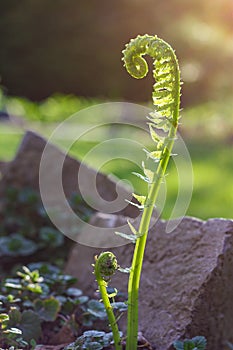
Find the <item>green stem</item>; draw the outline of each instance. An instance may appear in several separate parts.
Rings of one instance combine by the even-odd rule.
[[[108,285],[106,281],[104,279],[101,273],[101,269],[100,264],[101,266],[102,262],[100,258],[97,258],[95,265],[95,269],[94,271],[99,288],[103,303],[104,304],[107,315],[113,335],[114,344],[115,346],[115,350],[122,350],[121,340],[119,331],[115,316],[109,298],[107,291],[107,287]],[[104,254],[109,254],[109,252],[102,253],[102,257],[103,255]]]
[[[173,62],[172,69],[172,77],[173,89],[171,93],[172,109],[171,118],[166,118],[170,123],[169,133],[166,139],[162,154],[162,158],[159,163],[157,170],[154,175],[152,183],[149,188],[145,206],[143,211],[139,228],[139,232],[141,236],[137,239],[130,274],[128,288],[128,314],[127,331],[126,350],[137,350],[138,324],[138,310],[139,288],[144,252],[151,218],[163,176],[164,177],[171,153],[178,126],[180,97],[180,74],[177,60],[173,50],[164,41],[160,40],[158,47],[161,45],[165,53],[170,52],[171,61]],[[141,37],[140,36],[135,40],[139,42],[138,47],[132,40],[125,52],[125,59],[126,67],[130,74],[138,79],[146,75],[147,70],[145,66],[146,63],[142,61],[142,55],[148,53],[152,55],[152,57],[156,59],[156,53],[148,43],[155,39],[149,36]],[[129,61],[127,61],[127,56],[128,52],[131,52],[131,57],[129,54]],[[163,94],[163,87],[157,92]],[[158,79],[161,79],[161,75],[158,75]],[[167,91],[170,92],[170,85]],[[155,78],[157,78],[155,69]],[[139,50],[139,54],[137,53],[137,49]]]
[[[147,198],[147,202],[148,204],[145,208],[143,212],[139,228],[139,232],[143,232],[143,235],[137,239],[130,273],[128,289],[128,316],[127,333],[127,337],[126,350],[137,350],[138,324],[138,295],[141,273],[144,254],[145,247],[150,223],[151,217],[162,179],[165,173],[170,156],[176,133],[177,127],[173,126],[170,131],[169,135],[170,141],[167,146],[164,157],[161,162],[159,166],[155,176],[156,182],[152,185]]]

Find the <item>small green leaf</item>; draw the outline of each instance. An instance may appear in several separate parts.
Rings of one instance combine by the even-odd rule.
[[[132,172],[132,174],[138,177],[145,182],[151,184],[152,183],[148,177],[136,172]]]
[[[49,246],[50,247],[57,247],[61,246],[64,242],[64,236],[61,232],[50,227],[42,227],[39,232],[39,236],[43,243]]]
[[[141,205],[134,202],[130,201],[126,199],[125,201],[131,205],[135,206],[136,207],[140,210],[143,210],[144,209],[144,205]]]
[[[163,151],[152,151],[149,156],[154,159],[161,160],[163,157]]]
[[[197,336],[193,338],[192,339],[192,340],[197,348],[199,350],[205,350],[207,345],[207,341],[205,337],[203,336]]]
[[[36,340],[40,337],[41,333],[41,331],[40,320],[38,316],[35,312],[31,310],[27,310],[22,313],[21,313],[18,309],[14,308],[9,312],[9,326],[12,328],[17,328],[22,331],[23,339],[27,340],[25,341],[29,341],[32,339],[36,339]]]
[[[85,331],[83,335],[84,335],[85,338],[89,338],[97,340],[98,339],[100,339],[104,337],[105,333],[104,331],[90,330],[89,331]]]
[[[15,289],[22,290],[23,288],[22,283],[21,285],[20,279],[9,279],[11,278],[7,279],[6,280],[4,284],[4,287]]]
[[[87,302],[89,299],[89,297],[87,296],[80,296],[80,298],[79,296],[77,300],[79,304],[83,304]]]
[[[56,278],[56,282],[58,282],[67,287],[70,285],[73,285],[76,281],[77,283],[77,278],[74,277],[69,275],[57,275]]]
[[[183,341],[175,341],[173,344],[176,350],[205,350],[206,348],[207,342],[205,337],[201,336],[197,336],[191,339],[186,339]]]
[[[195,349],[195,345],[193,341],[191,340],[185,340],[184,343],[184,350],[194,350]]]
[[[37,314],[31,310],[27,310],[22,313],[22,316],[20,324],[19,323],[18,328],[22,330],[23,335],[23,339],[27,340],[25,341],[29,341],[32,339],[38,340],[41,334],[41,331],[40,320]]]
[[[131,269],[131,267],[127,268],[125,268],[119,267],[118,270],[123,273],[130,273]]]
[[[40,285],[36,283],[29,283],[25,289],[27,289],[27,290],[37,294],[42,294],[42,289]]]
[[[14,327],[10,328],[4,331],[4,333],[9,334],[16,334],[21,335],[22,334],[22,330],[21,330],[17,328],[12,328]]]
[[[184,342],[182,341],[175,341],[173,344],[174,348],[177,350],[184,350]]]
[[[2,313],[0,315],[0,323],[2,323],[9,320],[9,318],[8,314]]]
[[[68,345],[64,347],[64,350],[77,350],[81,349],[80,345],[74,343],[78,342],[77,341],[76,339],[76,342],[73,342]]]
[[[107,286],[107,290],[108,298],[115,298],[113,297],[117,296],[118,292],[116,288],[108,287]]]
[[[146,149],[144,149],[142,150],[146,153],[147,159],[148,161],[149,157],[151,159],[156,163],[157,163],[161,160],[159,156],[159,158],[156,158],[154,152],[158,152],[156,151],[150,151]]]
[[[106,315],[106,311],[104,305],[100,302],[96,300],[93,299],[88,302],[88,306],[87,311],[92,315],[98,318],[102,319],[106,319],[107,313]]]
[[[71,297],[76,297],[76,298],[82,295],[82,291],[80,289],[72,287],[71,287],[67,289],[66,294]]]
[[[38,249],[36,243],[30,240],[23,237],[22,235],[16,233],[9,236],[0,237],[0,256],[10,256],[14,257],[19,256],[25,256],[33,254]]]
[[[128,307],[128,305],[124,302],[114,302],[112,303],[111,304],[112,308],[117,310],[121,312],[127,311]]]
[[[31,348],[34,349],[35,349],[35,348],[37,344],[35,340],[36,339],[31,339],[30,342]]]
[[[39,299],[35,300],[34,305],[35,310],[41,319],[45,321],[51,322],[56,320],[58,313],[60,310],[60,306],[61,308],[59,301],[53,297],[50,297],[50,298],[43,300]]]
[[[129,226],[132,233],[137,236],[139,235],[139,233],[134,227],[129,220],[128,218],[127,221],[127,222]]]
[[[149,180],[150,183],[153,183],[154,179],[154,172],[149,169],[148,169],[143,166],[143,169],[144,173]]]
[[[151,137],[153,141],[157,143],[158,142],[160,142],[161,138],[156,132],[153,127],[154,125],[152,123],[148,123]]]
[[[102,349],[111,345],[113,341],[113,336],[112,332],[106,333],[102,331],[100,331],[91,330],[85,332],[79,337],[78,337],[76,341],[70,344],[63,349],[66,350],[102,350]],[[122,332],[120,332],[120,336],[122,337]]]
[[[103,345],[106,347],[112,344],[113,340],[113,333],[111,332],[107,333],[106,332],[103,338]],[[120,336],[122,337],[122,332],[120,332]]]
[[[115,234],[125,239],[129,240],[134,243],[136,242],[137,236],[130,234],[123,233],[121,232],[117,232],[116,230]]]
[[[133,192],[133,196],[143,207],[144,205],[146,200],[146,196],[138,195],[134,193]]]

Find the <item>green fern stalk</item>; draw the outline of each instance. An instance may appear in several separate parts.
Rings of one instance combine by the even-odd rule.
[[[112,307],[110,302],[108,293],[107,292],[107,288],[110,277],[114,274],[118,267],[117,261],[115,255],[110,252],[103,252],[97,258],[96,256],[96,261],[94,265],[94,274],[95,274],[102,300],[106,310],[107,315],[113,335],[114,344],[116,350],[122,350],[121,340],[119,331],[118,327]]]
[[[134,195],[140,202],[140,206],[143,206],[143,211],[139,229],[136,235],[136,243],[129,280],[128,289],[128,317],[126,350],[137,350],[138,322],[138,296],[141,272],[146,242],[151,218],[162,179],[165,174],[171,153],[177,130],[179,117],[180,93],[180,73],[177,59],[173,50],[167,43],[155,36],[143,35],[131,40],[123,52],[125,65],[128,72],[134,77],[138,79],[143,78],[148,73],[148,64],[142,56],[146,54],[150,55],[154,60],[154,66],[153,75],[156,81],[154,85],[153,100],[155,107],[155,112],[148,117],[151,137],[156,144],[156,150],[151,152],[147,151],[147,156],[158,164],[156,172],[151,171],[144,166],[145,180],[148,184],[148,193],[146,197]],[[161,129],[164,136],[158,135],[155,129]],[[135,235],[135,230],[130,223],[130,227]]]

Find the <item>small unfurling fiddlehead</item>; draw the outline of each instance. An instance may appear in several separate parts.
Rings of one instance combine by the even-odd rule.
[[[113,335],[114,342],[116,350],[122,350],[120,334],[118,328],[115,316],[109,298],[107,291],[108,282],[113,274],[115,273],[118,268],[117,260],[115,255],[111,252],[103,252],[97,257],[94,266],[94,272],[99,289],[106,311],[111,328]]]
[[[102,252],[96,260],[95,269],[95,274],[99,275],[103,278],[105,279],[106,277],[108,278],[113,275],[116,271],[118,267],[116,256],[113,253],[109,252]]]
[[[148,192],[147,196],[141,196],[135,195],[143,209],[140,225],[138,230],[130,225],[132,232],[136,234],[136,243],[129,280],[128,291],[128,314],[127,337],[126,350],[137,350],[138,318],[138,294],[142,264],[147,236],[151,217],[161,182],[166,170],[175,138],[178,124],[179,115],[180,93],[180,74],[177,59],[173,50],[168,44],[156,36],[144,35],[131,40],[123,52],[125,65],[128,72],[135,78],[142,78],[147,74],[148,70],[147,62],[142,56],[146,54],[150,55],[154,60],[154,66],[153,75],[155,79],[152,96],[155,107],[155,112],[151,113],[149,117],[149,128],[152,140],[156,143],[156,149],[152,151],[147,151],[147,156],[157,164],[157,168],[155,172],[148,169],[143,165],[145,176],[137,174],[148,183]],[[161,129],[163,133],[162,136],[156,132],[157,129]]]

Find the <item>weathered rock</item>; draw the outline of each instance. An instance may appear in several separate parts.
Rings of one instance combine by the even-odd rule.
[[[13,161],[9,163],[4,170],[2,178],[0,182],[0,196],[4,194],[5,189],[10,186],[18,188],[26,187],[30,187],[38,191],[40,191],[44,182],[47,184],[44,190],[44,197],[48,191],[48,197],[55,201],[60,193],[64,191],[66,198],[69,198],[75,192],[80,193],[80,179],[78,176],[81,167],[82,181],[81,185],[82,195],[85,191],[86,197],[90,197],[93,203],[97,203],[99,208],[104,209],[112,208],[114,213],[114,200],[120,196],[122,210],[115,209],[115,211],[131,217],[138,216],[138,209],[126,204],[125,199],[131,199],[131,193],[125,188],[117,183],[110,177],[96,171],[64,153],[53,145],[48,143],[45,139],[32,131],[28,131],[25,135]],[[40,167],[43,158],[43,168]],[[46,146],[46,157],[44,152]]]
[[[0,179],[2,177],[5,172],[7,168],[8,162],[0,161]]]
[[[221,219],[211,219],[205,222],[194,218],[184,218],[177,228],[171,233],[166,233],[167,221],[158,221],[150,231],[146,249],[140,291],[140,306],[139,329],[148,340],[159,350],[165,350],[172,349],[171,343],[179,338],[203,335],[208,339],[208,349],[215,350],[223,349],[226,340],[233,342],[233,300],[232,296],[233,284],[233,221]],[[82,246],[77,244],[73,250],[67,266],[66,272],[76,275],[79,280],[79,287],[91,296],[96,287],[91,265],[95,254],[99,254],[101,250]],[[132,244],[112,249],[117,256],[119,264],[123,267],[130,267],[133,250]],[[112,280],[112,285],[122,292],[126,292],[128,275],[117,273]],[[125,328],[124,320],[120,327]]]

